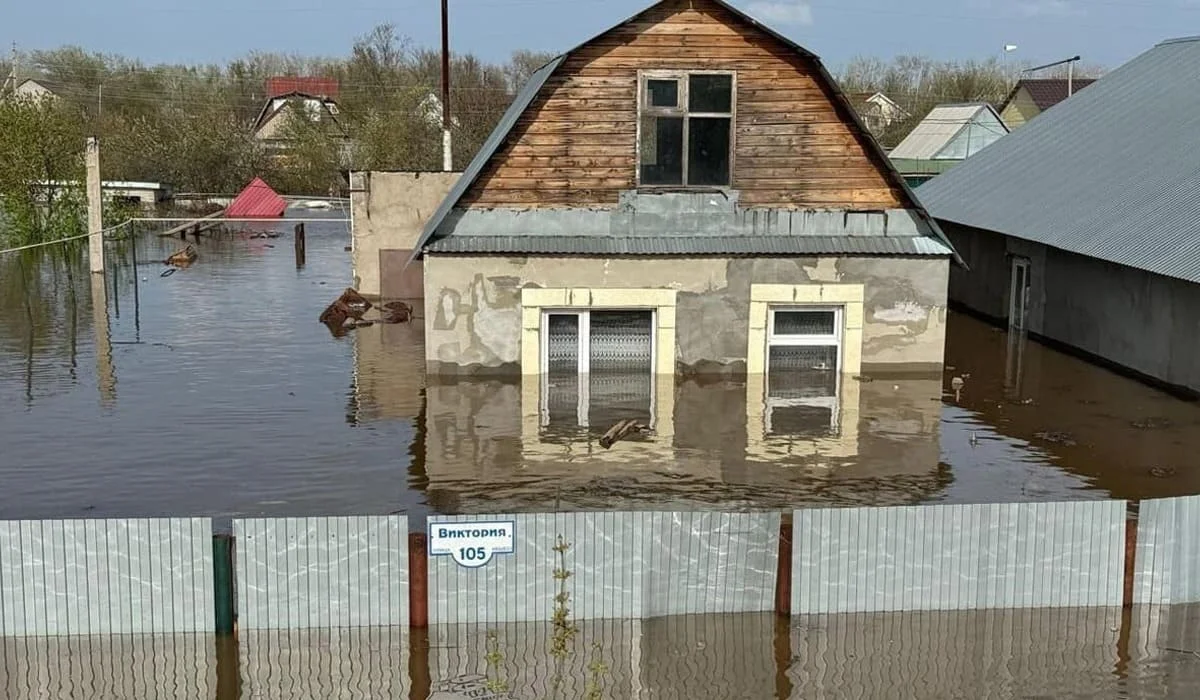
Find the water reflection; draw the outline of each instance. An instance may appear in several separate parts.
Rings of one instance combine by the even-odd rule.
[[[248,698],[414,697],[447,700],[470,697],[525,698],[583,698],[594,688],[602,698],[638,700],[649,698],[778,700],[830,697],[881,698],[908,697],[1082,697],[1187,698],[1200,691],[1200,605],[1130,608],[1044,609],[824,615],[782,619],[772,614],[700,615],[638,620],[579,621],[560,654],[553,654],[554,627],[549,623],[435,626],[426,631],[388,628],[245,631],[237,638],[217,640],[208,635],[0,639],[0,694],[7,698],[45,697],[96,700],[139,697],[233,700]]]
[[[197,241],[198,262],[166,278],[159,275],[180,241],[146,234],[118,241],[108,249],[110,275],[91,279],[81,246],[0,257],[0,471],[0,517],[313,515],[495,511],[559,508],[790,508],[799,506],[1155,497],[1200,492],[1200,467],[1189,458],[1200,448],[1200,408],[959,315],[950,315],[946,373],[937,376],[852,378],[818,370],[732,380],[659,376],[619,361],[642,355],[621,344],[626,333],[606,333],[606,327],[639,323],[638,318],[591,319],[588,374],[458,380],[425,376],[422,322],[374,325],[333,339],[315,317],[344,287],[350,273],[344,222],[308,225],[308,264],[298,269],[286,238],[234,237]],[[564,362],[578,369],[581,341],[565,329]],[[601,438],[622,419],[636,427],[611,445]]]

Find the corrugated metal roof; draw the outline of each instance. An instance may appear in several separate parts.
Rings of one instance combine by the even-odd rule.
[[[707,236],[691,238],[671,237],[545,236],[464,236],[454,235],[437,240],[428,246],[428,252],[469,254],[622,255],[868,255],[951,256],[952,250],[931,237],[843,236]]]
[[[225,216],[232,218],[274,218],[281,217],[286,209],[286,201],[261,179],[256,177],[230,204],[226,209]]]
[[[546,82],[568,56],[600,36],[626,24],[659,4],[654,4],[553,59],[533,74],[522,89],[454,186],[427,222],[415,246],[409,262],[421,256],[449,214],[480,175],[488,162],[504,142],[520,117],[536,97]],[[949,250],[958,264],[965,264],[948,239],[925,209],[905,179],[895,168],[843,91],[818,56],[724,0],[709,0],[814,63],[819,79],[829,87],[834,97],[835,108],[856,126],[856,135],[885,170],[897,188],[902,190],[922,218],[927,220],[936,238]]]
[[[998,114],[989,105],[980,103],[970,104],[940,105],[934,108],[889,154],[892,159],[933,159],[960,133],[978,119],[992,117],[1006,133]],[[974,150],[966,155],[973,155]]]
[[[1200,125],[1200,38],[1163,42],[921,188],[921,197],[937,218],[997,232],[1156,273],[1200,283],[1200,153],[1196,138]]]

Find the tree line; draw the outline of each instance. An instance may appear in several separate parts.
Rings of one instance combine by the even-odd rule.
[[[442,162],[441,122],[435,106],[440,104],[440,52],[414,46],[387,23],[356,39],[347,56],[327,58],[255,52],[224,65],[147,65],[133,58],[93,53],[74,46],[19,55],[16,77],[43,80],[59,98],[39,103],[0,99],[0,239],[21,243],[77,233],[82,229],[82,197],[70,191],[30,196],[30,181],[83,181],[82,145],[87,135],[101,136],[103,179],[166,182],[185,192],[233,193],[258,175],[284,193],[322,195],[345,187],[345,169],[439,170]],[[1017,74],[996,61],[937,62],[924,57],[900,56],[889,63],[875,58],[854,58],[837,75],[847,92],[882,91],[912,115],[878,135],[885,145],[893,145],[937,103],[957,101],[1002,101]],[[467,53],[451,57],[451,103],[454,165],[462,168],[474,155],[528,77],[552,56],[519,50],[505,63],[489,63]],[[266,83],[274,76],[311,76],[337,80],[337,122],[350,141],[335,139],[322,121],[288,119],[281,134],[293,144],[286,157],[275,155],[253,134],[253,125],[267,100]],[[0,61],[0,76],[8,75],[12,67]]]
[[[887,126],[875,135],[885,147],[895,147],[936,105],[951,103],[985,102],[999,108],[1020,78],[1067,78],[1068,68],[1064,65],[1032,73],[1026,71],[1034,65],[1025,62],[1008,64],[995,58],[959,62],[939,61],[926,57],[901,55],[889,61],[873,57],[855,57],[837,72],[837,78],[843,89],[850,93],[868,93],[881,92],[900,106],[909,116]],[[1104,69],[1098,65],[1084,64],[1074,66],[1073,73],[1076,78],[1096,78],[1103,74]]]

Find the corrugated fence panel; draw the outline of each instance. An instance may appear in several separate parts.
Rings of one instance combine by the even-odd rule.
[[[295,629],[409,625],[407,516],[259,519],[233,520],[236,545],[237,608],[240,629]]]
[[[1135,557],[1134,602],[1144,604],[1171,604],[1200,602],[1200,496],[1182,497],[1141,501],[1138,519],[1138,533]]]
[[[798,510],[794,514],[792,610],[795,614],[846,612],[1100,606],[1120,605],[1123,576],[1124,501],[1096,501],[1092,502],[993,504],[887,508]]]
[[[741,513],[683,512],[647,514],[649,530],[643,538],[647,548],[644,617],[693,614],[770,611],[774,609],[774,595],[778,563],[780,513]]]
[[[430,624],[533,622],[549,620],[559,586],[553,575],[560,559],[554,548],[560,534],[572,547],[565,553],[570,610],[573,619],[634,619],[661,615],[760,611],[772,609],[778,552],[779,514],[600,512],[487,516],[437,516],[429,523],[481,520],[513,520],[516,526],[514,554],[497,554],[484,568],[462,568],[447,556],[432,557],[429,570]]]
[[[572,547],[565,552],[566,569],[573,573],[565,584],[571,595],[568,606],[574,619],[609,618],[636,618],[642,615],[642,567],[641,514],[599,512],[577,513],[503,515],[483,517],[450,516],[429,518],[430,528],[441,522],[481,520],[510,520],[515,522],[515,545],[513,554],[496,554],[486,566],[476,569],[462,568],[448,556],[431,556],[429,566],[430,624],[526,622],[550,620],[559,586],[553,571],[558,565],[558,554],[553,550],[560,535]]]
[[[214,606],[211,520],[201,518],[176,519],[0,521],[0,636],[40,636],[152,633],[209,632],[214,629]]]

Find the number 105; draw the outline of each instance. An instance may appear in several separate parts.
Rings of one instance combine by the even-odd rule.
[[[459,552],[460,558],[464,561],[478,561],[486,558],[486,551],[484,547],[471,547],[469,548],[460,548]]]

